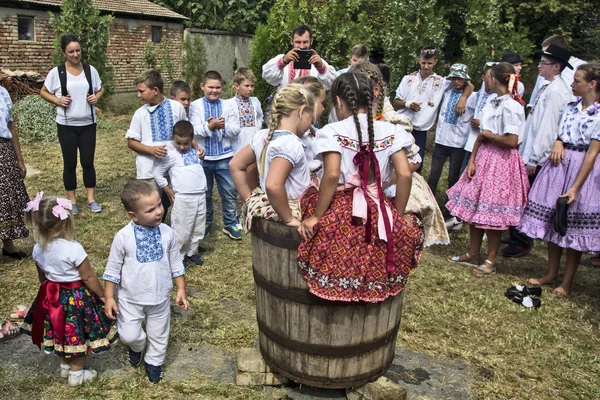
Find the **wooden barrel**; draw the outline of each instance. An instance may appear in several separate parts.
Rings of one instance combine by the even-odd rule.
[[[358,387],[376,379],[385,373],[393,361],[401,317],[403,293],[379,303],[326,301],[310,293],[298,266],[296,251],[301,240],[296,230],[280,223],[254,218],[252,225],[252,253],[260,350],[267,364],[275,371],[299,383],[322,388],[337,388]]]

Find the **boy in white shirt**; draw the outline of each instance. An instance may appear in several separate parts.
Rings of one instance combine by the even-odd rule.
[[[419,148],[419,153],[424,163],[427,137],[428,130],[434,125],[438,109],[445,91],[450,85],[450,81],[432,72],[438,61],[436,48],[426,47],[421,50],[418,60],[421,70],[412,74],[404,76],[396,91],[396,98],[393,105],[398,112],[405,115],[411,119],[413,127],[412,135],[415,139],[415,143]],[[456,106],[457,115],[462,115],[466,109],[466,100],[473,91],[473,85],[469,82]],[[415,171],[420,173],[421,166]]]
[[[169,94],[169,99],[177,101],[183,106],[185,110],[187,115],[189,116],[189,109],[191,102],[191,95],[192,93],[190,85],[186,82],[182,80],[176,80],[172,83]]]
[[[205,149],[205,157],[203,166],[207,182],[206,203],[206,221],[205,236],[207,236],[212,227],[213,221],[213,203],[212,199],[213,185],[215,180],[222,200],[223,232],[235,240],[241,240],[242,236],[237,215],[237,192],[230,174],[229,163],[233,156],[232,142],[236,140],[240,132],[240,126],[236,108],[231,103],[221,100],[222,88],[222,76],[216,71],[206,71],[201,86],[204,96],[190,104],[190,121],[194,127],[195,134],[199,145]]]
[[[235,154],[242,148],[251,143],[255,133],[262,129],[263,121],[263,113],[260,101],[256,97],[252,97],[254,89],[256,78],[252,71],[248,68],[243,67],[236,70],[234,76],[234,86],[236,93],[234,97],[224,101],[230,102],[239,120],[240,128],[240,132],[237,138],[232,143],[233,153]]]
[[[201,154],[191,146],[194,136],[194,129],[191,123],[187,121],[180,121],[175,124],[173,131],[173,143],[167,146],[167,155],[161,159],[155,168],[154,177],[159,188],[163,189],[173,204],[171,212],[171,226],[176,233],[181,251],[186,260],[198,265],[202,265],[203,261],[198,254],[198,245],[204,236],[206,212],[206,180],[200,159]],[[171,182],[170,186],[165,176],[168,172]]]
[[[174,124],[181,120],[187,120],[186,112],[184,108],[179,102],[165,98],[163,94],[164,82],[159,72],[152,68],[141,73],[135,81],[137,92],[137,97],[145,104],[135,112],[126,136],[128,147],[136,153],[136,178],[155,184],[154,179],[154,164],[167,154],[166,144],[172,141],[172,133]]]
[[[450,69],[450,74],[445,78],[451,81],[452,85],[450,90],[445,91],[441,104],[435,138],[435,145],[433,153],[430,174],[427,183],[435,196],[445,162],[449,157],[450,163],[448,174],[448,188],[452,187],[459,179],[464,155],[464,148],[470,132],[470,122],[472,115],[472,111],[468,109],[462,116],[456,114],[455,109],[459,99],[462,95],[470,78],[465,64],[453,64]]]
[[[185,269],[175,233],[170,227],[161,223],[163,209],[158,191],[155,186],[146,181],[136,180],[126,184],[121,194],[121,199],[132,222],[128,224],[115,235],[103,277],[105,281],[105,311],[109,318],[117,320],[118,331],[122,341],[129,345],[128,360],[134,367],[142,362],[142,352],[148,343],[144,360],[148,379],[153,383],[157,383],[163,378],[162,367],[166,354],[170,329],[170,295],[174,281],[177,287],[176,304],[185,310],[189,307],[185,286]],[[146,333],[142,327],[142,322],[146,319]],[[115,289],[117,298],[115,303]]]

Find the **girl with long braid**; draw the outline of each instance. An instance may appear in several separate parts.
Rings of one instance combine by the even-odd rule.
[[[424,247],[435,245],[448,245],[450,241],[442,212],[428,184],[420,174],[413,172],[410,196],[405,210],[414,213],[420,218],[424,228],[425,236]],[[374,118],[398,125],[410,133],[413,125],[408,117],[395,111],[392,106],[386,107],[389,102],[385,95],[386,88],[384,79],[378,67],[367,61],[361,61],[350,67],[350,72],[364,73],[369,78],[373,86],[376,101],[373,108]],[[414,143],[407,155],[411,171],[416,171],[421,164],[422,159],[418,153],[419,147]],[[394,200],[397,186],[393,184],[384,190],[385,194]]]
[[[269,129],[262,130],[256,133],[251,143],[240,150],[231,161],[229,165],[233,181],[244,203],[243,215],[244,227],[248,231],[253,216],[279,221],[291,226],[300,226],[300,213],[298,199],[310,184],[310,173],[301,139],[314,122],[315,97],[302,85],[292,83],[278,90],[274,97],[271,108]],[[260,186],[253,190],[248,183],[247,168],[257,162]]]
[[[302,239],[297,255],[302,274],[307,281],[309,289],[316,296],[330,300],[379,302],[402,291],[410,274],[416,266],[422,252],[423,234],[419,220],[412,214],[405,212],[410,192],[412,174],[406,154],[414,140],[404,129],[382,121],[373,121],[372,110],[374,96],[372,85],[364,74],[345,73],[336,79],[331,90],[332,99],[339,122],[329,124],[317,132],[313,148],[317,157],[323,160],[324,170],[318,193],[308,193],[300,199],[304,220],[299,228]],[[392,174],[396,174],[397,188],[394,204],[384,197],[383,187],[392,179]]]

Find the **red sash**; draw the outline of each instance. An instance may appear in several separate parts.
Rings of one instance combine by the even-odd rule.
[[[57,338],[61,345],[64,345],[65,318],[65,313],[62,306],[59,301],[59,297],[60,289],[73,289],[78,288],[84,285],[83,281],[66,282],[62,283],[46,280],[41,285],[36,299],[32,324],[32,342],[41,349],[41,345],[43,338],[45,311],[47,311],[54,331],[54,337]]]

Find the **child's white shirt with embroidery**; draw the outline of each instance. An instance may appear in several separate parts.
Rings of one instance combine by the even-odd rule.
[[[173,286],[172,279],[186,274],[175,231],[165,224],[154,227],[141,226],[131,222],[124,227],[116,234],[112,244],[107,264],[102,279],[117,283],[116,294],[119,300],[142,305],[153,305],[160,304],[169,298]]]

